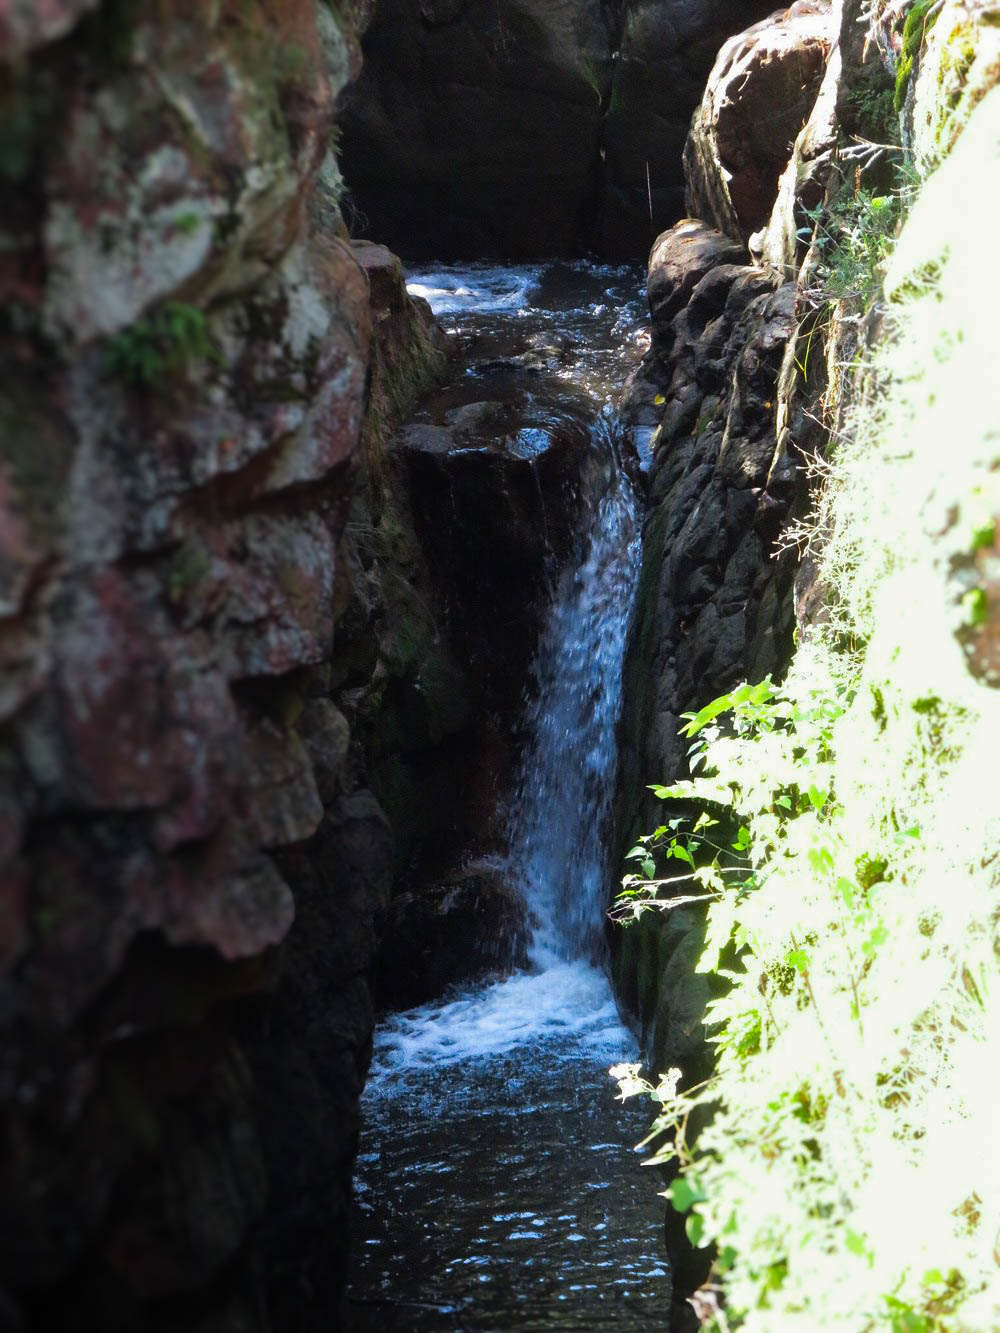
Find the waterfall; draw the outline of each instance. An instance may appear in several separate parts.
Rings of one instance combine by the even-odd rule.
[[[669,1304],[671,1278],[661,1258],[662,1214],[652,1181],[628,1150],[646,1130],[646,1110],[615,1103],[607,1066],[636,1056],[634,1040],[621,1023],[602,957],[601,926],[616,868],[610,864],[625,639],[637,585],[639,558],[637,502],[617,458],[614,412],[608,403],[642,305],[638,273],[633,304],[620,293],[630,275],[580,263],[555,275],[580,283],[577,303],[545,308],[542,290],[554,287],[548,270],[478,267],[434,269],[417,280],[436,312],[462,322],[471,310],[491,334],[510,321],[524,340],[534,327],[564,337],[570,355],[560,361],[578,412],[582,386],[594,405],[580,473],[583,492],[575,553],[558,575],[538,643],[524,720],[525,744],[506,814],[507,850],[489,864],[525,897],[535,926],[529,968],[502,979],[475,983],[432,1003],[389,1016],[377,1031],[356,1180],[357,1269],[352,1288],[352,1327],[363,1333],[435,1333],[439,1330],[621,1330],[660,1325]]]
[[[536,919],[532,958],[540,969],[553,960],[595,956],[609,883],[612,806],[616,784],[625,638],[634,598],[639,559],[639,542],[635,497],[614,456],[609,414],[602,414],[594,425],[594,443],[599,465],[585,472],[591,487],[583,511],[592,522],[581,563],[564,571],[540,639],[535,668],[538,691],[528,709],[526,729],[530,738],[522,762],[510,816],[509,865]]]

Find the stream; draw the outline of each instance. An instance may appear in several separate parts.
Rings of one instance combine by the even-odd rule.
[[[589,450],[579,558],[556,579],[525,708],[527,742],[505,814],[508,848],[496,867],[523,893],[535,922],[529,969],[387,1018],[377,1031],[356,1177],[355,1266],[349,1294],[351,1327],[361,1330],[578,1330],[582,1332],[665,1327],[671,1281],[662,1252],[662,1206],[656,1182],[633,1149],[648,1125],[649,1109],[616,1102],[608,1065],[637,1058],[635,1041],[620,1019],[604,967],[602,917],[619,873],[609,856],[624,648],[639,568],[639,507],[623,465],[614,398],[645,345],[643,275],[637,267],[605,267],[580,262],[531,266],[426,268],[410,273],[410,290],[428,299],[441,322],[463,342],[465,371],[447,390],[452,404],[497,398],[587,413]]]

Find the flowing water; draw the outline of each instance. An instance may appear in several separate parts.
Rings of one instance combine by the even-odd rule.
[[[363,1105],[365,1124],[357,1172],[356,1268],[350,1294],[352,1326],[360,1330],[603,1330],[665,1327],[670,1289],[661,1247],[662,1211],[655,1180],[632,1151],[649,1115],[615,1102],[607,1066],[636,1056],[634,1041],[620,1020],[602,963],[602,917],[616,873],[608,854],[612,798],[615,790],[624,644],[636,583],[639,555],[636,501],[620,462],[612,398],[643,346],[639,270],[579,264],[511,268],[448,268],[412,274],[411,290],[428,298],[442,322],[463,339],[469,369],[448,391],[454,404],[490,399],[560,402],[589,418],[590,459],[579,562],[562,571],[539,643],[524,753],[508,811],[508,848],[501,867],[526,897],[535,921],[530,969],[388,1019],[376,1034],[373,1068]]]

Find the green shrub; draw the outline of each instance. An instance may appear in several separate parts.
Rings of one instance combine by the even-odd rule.
[[[691,1241],[717,1247],[715,1274],[727,1301],[718,1328],[807,1333],[822,1329],[979,1333],[1000,1326],[997,1238],[1000,1228],[1000,1154],[996,1149],[994,1071],[1000,1067],[1000,813],[993,780],[1000,723],[1000,675],[991,663],[1000,561],[1000,393],[993,333],[981,314],[1000,301],[1000,277],[967,236],[968,217],[988,216],[1000,164],[1000,88],[977,107],[950,157],[923,185],[887,264],[879,342],[864,353],[864,394],[845,412],[812,519],[821,584],[827,591],[822,623],[804,628],[787,680],[742,686],[686,720],[696,748],[693,780],[661,790],[676,815],[636,846],[619,913],[671,909],[679,897],[698,898],[707,914],[707,945],[700,965],[730,985],[707,1011],[717,1066],[707,1085],[682,1091],[679,1070],[650,1085],[635,1065],[619,1069],[624,1091],[650,1091],[662,1107],[655,1132],[668,1138],[656,1157],[680,1162],[670,1201],[687,1216]],[[688,1127],[715,1115],[695,1139]]]

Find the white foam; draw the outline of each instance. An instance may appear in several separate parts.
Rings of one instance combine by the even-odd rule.
[[[544,1046],[546,1059],[579,1058],[581,1053],[611,1060],[633,1048],[633,1040],[621,1023],[606,975],[599,968],[582,961],[557,960],[540,972],[521,973],[479,989],[465,992],[450,1001],[437,1002],[395,1015],[380,1028],[376,1041],[375,1068],[380,1073],[449,1065],[507,1054],[522,1049],[529,1056]]]
[[[413,269],[407,282],[407,289],[411,295],[420,297],[428,301],[435,316],[457,313],[519,310],[526,304],[529,291],[538,280],[539,268],[519,268],[464,265],[460,267],[439,266],[432,269]]]

